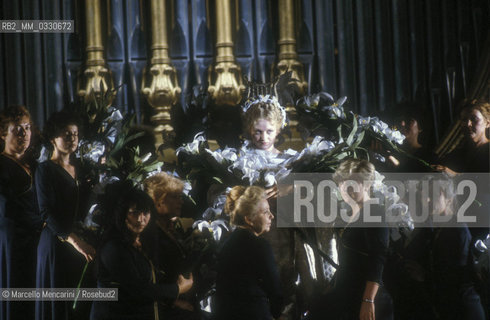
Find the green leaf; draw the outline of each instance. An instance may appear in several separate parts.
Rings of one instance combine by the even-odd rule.
[[[337,132],[340,140],[341,137],[342,138],[343,138],[342,135],[342,124],[340,124],[337,128]]]
[[[357,120],[355,116],[353,116],[353,122],[352,129],[346,141],[347,145],[351,146],[354,138],[357,131]]]
[[[358,147],[361,143],[363,140],[365,135],[365,131],[363,130],[358,136],[356,140],[352,146],[354,149]]]

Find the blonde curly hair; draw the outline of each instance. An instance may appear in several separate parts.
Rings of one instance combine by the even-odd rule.
[[[227,197],[224,209],[226,213],[230,215],[230,220],[233,225],[240,226],[246,226],[245,216],[251,220],[253,220],[257,214],[257,206],[260,201],[266,199],[265,189],[255,186],[243,187],[245,186],[234,186],[228,194]]]
[[[144,180],[144,190],[148,193],[155,203],[162,199],[166,194],[171,193],[181,193],[184,188],[184,183],[179,179],[166,173],[160,172]]]

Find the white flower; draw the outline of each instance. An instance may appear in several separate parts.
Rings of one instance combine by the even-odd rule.
[[[105,146],[102,142],[96,141],[92,143],[87,142],[89,141],[82,140],[80,143],[80,151],[83,155],[83,159],[92,161],[93,162],[98,163],[100,158],[104,155],[105,150]]]
[[[233,148],[225,148],[222,152],[221,154],[223,158],[224,159],[228,161],[233,162],[237,160],[237,154],[235,149]]]
[[[371,123],[371,128],[372,128],[374,132],[378,133],[379,132],[383,133],[387,128],[388,130],[388,125],[382,121],[377,118],[378,117],[374,117],[370,119]]]
[[[383,181],[385,177],[382,175],[377,171],[375,171],[375,175],[373,185],[372,184],[373,189],[376,193],[376,191],[383,193],[385,187],[386,187],[383,182]]]
[[[284,167],[283,166],[275,175],[275,177],[276,181],[280,181],[286,177],[290,174],[291,170]]]
[[[221,237],[223,231],[222,228],[223,228],[228,231],[229,231],[229,229],[225,221],[221,220],[217,220],[213,221],[210,223],[207,221],[203,220],[199,220],[195,222],[194,223],[192,227],[195,229],[197,228],[201,233],[205,229],[209,230],[213,235],[213,237],[215,241],[219,241]]]
[[[364,128],[369,126],[370,124],[371,117],[370,119],[370,117],[366,117],[358,116],[358,124],[360,127],[364,127]]]
[[[390,140],[395,142],[400,145],[403,144],[405,137],[400,131],[396,130],[392,130],[390,135],[388,136],[387,136]]]
[[[344,119],[345,117],[345,113],[343,108],[343,104],[347,101],[347,97],[344,96],[339,99],[331,105],[322,107],[323,112],[324,111],[326,110],[330,118],[335,119],[339,118]]]
[[[490,234],[488,234],[485,240],[477,240],[475,244],[475,248],[482,253],[490,251],[488,249],[490,246]]]
[[[205,151],[206,152],[212,156],[218,163],[222,164],[225,160],[229,162],[233,162],[237,160],[237,157],[236,150],[232,148],[226,148],[222,151],[219,149],[215,151],[212,151],[206,148]]]
[[[103,120],[105,122],[109,123],[117,121],[122,121],[123,119],[123,117],[120,111],[117,109],[113,107],[111,107],[107,110],[112,114],[110,116]]]
[[[192,189],[192,186],[190,182],[188,181],[184,181],[183,193],[186,195],[190,195],[189,194]]]
[[[119,129],[115,126],[110,128],[106,135],[106,137],[113,145],[115,142],[116,138],[119,133]]]
[[[269,188],[275,185],[276,183],[275,175],[274,172],[267,172],[264,176],[265,183],[265,187]]]
[[[104,173],[99,175],[99,182],[95,185],[93,189],[93,193],[97,195],[104,194],[105,192],[105,187],[109,184],[111,184],[120,180],[118,177],[114,176],[108,176],[108,175]]]
[[[176,153],[177,155],[182,151],[189,154],[199,154],[199,148],[200,144],[206,140],[204,134],[204,132],[200,132],[195,135],[195,136],[192,142],[187,144],[184,144],[184,146],[177,148]]]

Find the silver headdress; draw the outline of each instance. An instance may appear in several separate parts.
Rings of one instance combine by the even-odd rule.
[[[286,124],[286,112],[285,108],[281,105],[276,97],[268,94],[264,96],[263,95],[259,95],[256,99],[252,100],[247,100],[242,106],[242,110],[245,114],[246,113],[248,109],[254,105],[262,103],[268,104],[272,105],[280,110],[282,116],[282,120],[281,127],[282,129]]]
[[[247,100],[242,104],[242,109],[245,114],[251,106],[261,103],[265,103],[273,105],[281,111],[282,119],[281,129],[286,125],[287,119],[286,108],[282,105],[295,102],[292,98],[291,91],[295,90],[288,84],[293,81],[291,72],[286,72],[278,77],[273,81],[269,83],[256,83],[245,79],[244,82],[246,86],[246,94]]]

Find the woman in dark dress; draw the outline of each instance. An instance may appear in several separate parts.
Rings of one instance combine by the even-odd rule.
[[[153,201],[146,193],[138,189],[123,185],[119,193],[112,211],[113,223],[109,228],[105,236],[105,240],[98,252],[97,260],[98,266],[98,288],[118,288],[118,301],[94,301],[92,306],[91,319],[97,320],[110,319],[158,319],[158,306],[160,302],[167,303],[174,300],[181,294],[186,293],[193,285],[192,275],[188,280],[180,274],[174,283],[162,283],[158,281],[159,275],[149,257],[152,252],[153,238],[148,233],[148,227],[154,211]]]
[[[280,287],[280,281],[272,250],[268,242],[259,236],[270,230],[273,217],[263,188],[253,186],[249,187],[235,186],[228,195],[225,210],[231,214],[231,223],[237,227],[226,240],[218,256],[218,272],[216,284],[216,319],[241,319],[246,320],[269,319],[280,317],[283,306],[283,299]]]
[[[24,106],[12,106],[0,113],[0,136],[3,144],[0,156],[0,272],[0,288],[35,288],[36,252],[36,247],[42,225],[42,221],[38,213],[37,200],[32,177],[35,163],[26,158],[26,151],[29,147],[31,140],[31,121],[29,113]],[[0,319],[4,320],[11,319],[30,319],[34,317],[34,302],[24,301],[13,302],[3,301],[0,304]]]
[[[477,102],[470,105],[463,110],[461,114],[463,130],[466,140],[463,146],[457,149],[440,161],[440,164],[434,166],[435,170],[445,173],[452,177],[459,176],[460,173],[467,173],[461,178],[466,179],[475,179],[480,178],[476,200],[467,210],[473,215],[479,217],[483,217],[487,222],[490,221],[490,183],[488,177],[490,170],[490,103],[486,102]],[[483,281],[487,284],[483,284],[482,295],[487,313],[490,315],[490,277],[488,270],[482,275]],[[490,232],[490,227],[469,227],[472,238],[472,246],[478,240],[484,240]],[[478,173],[486,173],[488,176],[483,176]]]
[[[435,309],[439,319],[452,320],[485,320],[485,315],[480,297],[474,287],[474,261],[471,249],[472,237],[466,225],[462,224],[457,227],[439,227],[434,229],[431,249],[432,253],[431,281],[435,290],[433,296]],[[419,192],[422,205],[428,207],[433,216],[454,216],[457,210],[455,188],[452,179],[439,176],[433,179],[428,178],[430,188],[428,193]],[[439,183],[444,188],[438,188],[439,194],[434,193],[434,182]]]
[[[155,268],[165,275],[163,281],[170,283],[175,283],[181,273],[186,273],[191,272],[192,266],[189,255],[182,244],[183,240],[183,232],[178,232],[184,220],[187,225],[192,225],[192,219],[188,218],[180,218],[183,203],[182,199],[184,184],[180,179],[162,172],[154,175],[146,179],[144,183],[145,190],[154,201],[156,212],[155,222],[156,226],[155,253],[151,256],[154,258]],[[185,295],[181,296],[172,303],[160,305],[161,318],[178,319],[199,319],[198,306],[191,295],[192,291]]]
[[[358,222],[350,222],[345,227],[338,230],[338,247],[339,267],[335,273],[333,288],[323,296],[313,305],[309,319],[378,319],[383,320],[392,318],[391,298],[382,286],[382,279],[389,241],[389,230],[385,227],[363,227],[359,224],[365,211],[364,202],[370,199],[369,191],[374,178],[375,170],[374,166],[366,160],[349,159],[341,163],[334,175],[334,180],[338,183],[343,199],[353,207],[351,215],[352,218],[359,217]],[[373,216],[384,216],[383,208],[378,205],[370,205],[370,211]],[[345,181],[356,181],[359,187],[357,191],[347,187]]]
[[[85,193],[79,179],[80,175],[79,168],[72,156],[78,145],[78,131],[77,118],[65,111],[60,111],[52,115],[46,124],[44,130],[44,136],[51,144],[53,149],[51,158],[39,165],[35,178],[40,213],[46,225],[41,234],[37,252],[37,269],[36,282],[38,288],[76,288],[86,261],[90,262],[95,256],[94,248],[81,239],[74,231],[74,226],[77,221],[83,221],[85,213]],[[86,304],[81,304],[79,309],[73,311],[72,306],[73,302],[67,301],[36,301],[36,319],[84,319],[88,317],[89,309]]]

